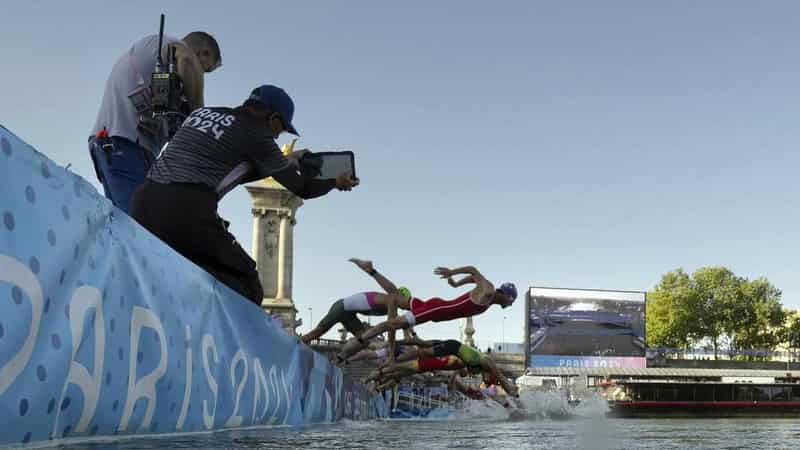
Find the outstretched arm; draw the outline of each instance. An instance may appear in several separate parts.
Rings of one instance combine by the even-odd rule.
[[[469,275],[459,282],[466,283],[465,279],[469,279],[471,282],[476,284],[487,281],[485,277],[473,266],[464,266],[452,269],[441,267],[437,267],[434,271],[434,273],[444,279],[450,279],[453,275],[464,274]]]
[[[395,284],[390,280],[378,272],[374,267],[372,261],[362,260],[355,258],[350,258],[349,261],[353,263],[373,278],[387,294],[393,294],[399,292]]]
[[[466,284],[475,284],[475,279],[471,276],[466,276],[459,280],[455,280],[451,277],[447,277],[448,284],[452,287],[456,288],[462,286]]]
[[[484,305],[488,305],[492,300],[492,295],[494,292],[494,286],[473,266],[458,267],[460,268],[450,269],[443,267],[438,267],[433,272],[442,278],[447,279],[449,284],[454,287],[459,286],[468,282],[474,283],[475,287],[472,289],[471,296],[474,302]],[[468,274],[462,280],[454,281],[450,278],[456,274]]]
[[[322,196],[337,187],[337,181],[332,179],[326,179],[322,180],[313,178],[305,175],[290,164],[284,169],[272,174],[273,178],[290,191],[296,195],[304,199],[310,199]]]

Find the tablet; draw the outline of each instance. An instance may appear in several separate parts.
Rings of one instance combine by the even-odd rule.
[[[334,179],[339,173],[346,172],[350,172],[355,179],[356,177],[354,155],[352,151],[340,151],[336,152],[319,152],[306,154],[301,160],[301,165],[310,169],[310,172],[314,174],[314,178],[321,179]]]

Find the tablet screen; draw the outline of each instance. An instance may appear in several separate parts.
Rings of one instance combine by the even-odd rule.
[[[318,173],[315,178],[324,179],[333,179],[340,173],[345,172],[349,172],[356,176],[353,151],[343,151],[341,152],[319,152],[305,157],[308,158],[313,158],[319,162],[321,161],[321,166]]]

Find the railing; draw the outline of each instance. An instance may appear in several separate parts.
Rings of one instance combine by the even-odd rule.
[[[752,358],[769,361],[798,361],[798,352],[781,350],[755,349],[738,350],[736,349],[719,349],[716,353],[716,359],[735,359]],[[694,359],[715,359],[715,353],[713,349],[691,349],[669,348],[648,348],[646,352],[646,357],[650,359],[659,358]]]
[[[398,390],[396,398],[398,405],[402,404],[410,409],[418,408],[419,409],[425,409],[444,408],[450,406],[449,402],[434,398],[431,392],[427,391],[423,396],[406,390]]]

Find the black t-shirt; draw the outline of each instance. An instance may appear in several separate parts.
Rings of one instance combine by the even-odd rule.
[[[151,180],[160,183],[199,183],[219,192],[221,196],[234,186],[223,186],[235,179],[237,183],[244,179],[250,181],[271,176],[277,172],[286,169],[290,164],[289,160],[283,155],[264,123],[258,121],[242,108],[212,107],[203,107],[192,112],[172,139],[161,151],[147,176]]]

